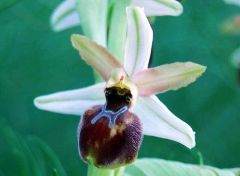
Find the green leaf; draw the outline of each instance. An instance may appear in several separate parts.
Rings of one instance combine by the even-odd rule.
[[[122,62],[123,61],[124,53],[124,48],[126,39],[127,27],[126,7],[130,4],[130,0],[124,0],[118,1],[120,0],[115,0],[112,11],[110,19],[109,29],[108,38],[108,48],[113,55],[120,61]]]
[[[0,7],[0,12],[1,12],[5,10],[6,10],[12,6],[13,6],[19,2],[18,0],[3,0],[2,2],[1,0]]]
[[[61,164],[56,155],[44,142],[39,139],[35,137],[29,137],[25,138],[19,134],[10,127],[8,125],[4,120],[0,120],[0,153],[1,157],[0,159],[1,173],[8,175],[13,175],[24,176],[48,176],[54,168],[57,172],[57,176],[67,176]]]
[[[140,159],[138,160],[132,165],[127,168],[127,174],[133,176],[137,175],[140,176],[239,176],[240,172],[240,168],[236,169],[220,169],[208,166],[195,165],[189,164],[180,163],[180,162],[169,161],[158,159],[151,159],[145,158],[147,159]]]
[[[77,8],[81,21],[81,26],[84,33],[87,36],[103,46],[106,46],[107,25],[107,20],[108,4],[108,0],[76,0]]]
[[[36,137],[30,136],[29,138],[28,136],[28,141],[33,149],[33,147],[35,147],[42,153],[44,157],[44,161],[48,163],[48,166],[52,167],[52,173],[55,173],[56,176],[66,176],[65,170],[64,169],[57,157],[53,150],[45,143],[43,141]]]
[[[3,168],[3,172],[8,175],[9,174],[13,172],[10,168],[10,164],[9,160],[13,160],[16,162],[11,162],[11,167],[16,169],[15,170],[19,173],[19,176],[41,176],[42,168],[38,165],[36,160],[25,141],[21,136],[10,128],[5,121],[0,121],[1,126],[0,127],[1,140],[3,141],[4,150],[1,150],[1,151],[0,155],[5,154],[7,154],[5,160],[0,163],[0,165],[4,165]]]

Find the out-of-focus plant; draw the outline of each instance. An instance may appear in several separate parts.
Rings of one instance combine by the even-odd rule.
[[[240,1],[238,0],[224,0],[226,3],[231,4],[237,5],[240,6]]]
[[[63,167],[58,158],[51,148],[41,140],[34,136],[23,136],[18,133],[11,128],[8,123],[0,118],[0,153],[1,157],[0,162],[0,175],[8,175],[29,176],[65,176],[67,175]]]
[[[183,10],[182,5],[178,1],[174,0],[108,0],[65,0],[56,8],[52,15],[51,20],[51,25],[54,31],[61,31],[70,28],[74,26],[81,26],[82,29],[85,35],[103,46],[108,47],[110,51],[117,59],[122,60],[124,58],[123,54],[126,37],[127,25],[126,14],[125,10],[127,6],[137,6],[144,7],[147,16],[161,16],[166,15],[177,16],[181,14]]]
[[[233,17],[225,21],[222,26],[222,31],[227,34],[230,35],[240,35],[240,15],[238,14]],[[238,68],[238,81],[240,81],[240,47],[233,52],[233,53],[231,57],[232,64],[237,70]],[[240,1],[238,0],[225,0],[226,3],[238,6],[240,7]]]

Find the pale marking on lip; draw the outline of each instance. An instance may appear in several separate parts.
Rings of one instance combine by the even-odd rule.
[[[91,120],[91,124],[93,125],[99,120],[102,118],[108,118],[109,122],[108,124],[109,128],[113,128],[115,126],[116,120],[119,116],[128,110],[128,106],[124,106],[116,112],[110,111],[112,110],[107,110],[106,107],[106,103],[102,108],[100,113]]]

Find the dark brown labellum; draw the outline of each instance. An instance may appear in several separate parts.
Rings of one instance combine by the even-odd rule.
[[[78,136],[79,140],[79,151],[81,156],[83,160],[89,163],[93,164],[97,167],[101,167],[112,168],[117,167],[128,164],[134,161],[137,155],[142,139],[142,129],[141,124],[139,119],[136,115],[132,113],[127,110],[118,117],[113,127],[109,127],[109,118],[101,118],[94,123],[90,122],[102,111],[102,106],[96,106],[86,111],[81,120],[79,126]]]

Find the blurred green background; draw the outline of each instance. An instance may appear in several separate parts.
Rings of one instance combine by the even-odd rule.
[[[63,90],[78,88],[90,85],[94,82],[92,70],[79,57],[77,53],[71,46],[69,38],[72,33],[82,33],[80,26],[60,33],[55,33],[50,29],[49,18],[53,10],[61,1],[57,0],[0,0],[0,7],[0,176],[7,175],[34,175],[37,169],[41,169],[42,174],[50,175],[52,168],[61,168],[59,160],[68,175],[74,176],[85,175],[87,166],[78,157],[76,131],[80,117],[50,113],[38,110],[33,105],[33,99],[37,96]],[[223,168],[232,167],[240,167],[240,86],[237,80],[237,72],[230,62],[230,55],[240,44],[240,36],[227,36],[220,31],[220,26],[225,19],[240,12],[240,8],[225,4],[222,0],[198,1],[187,0],[183,2],[185,11],[181,17],[158,17],[156,21],[152,26],[154,31],[153,58],[152,66],[179,61],[192,61],[208,66],[207,72],[195,83],[178,91],[172,91],[158,96],[167,105],[172,112],[192,126],[196,133],[197,147],[191,151],[179,144],[171,141],[149,137],[145,137],[138,157],[155,157],[199,164],[202,155],[205,164]],[[54,157],[54,152],[58,158]]]

